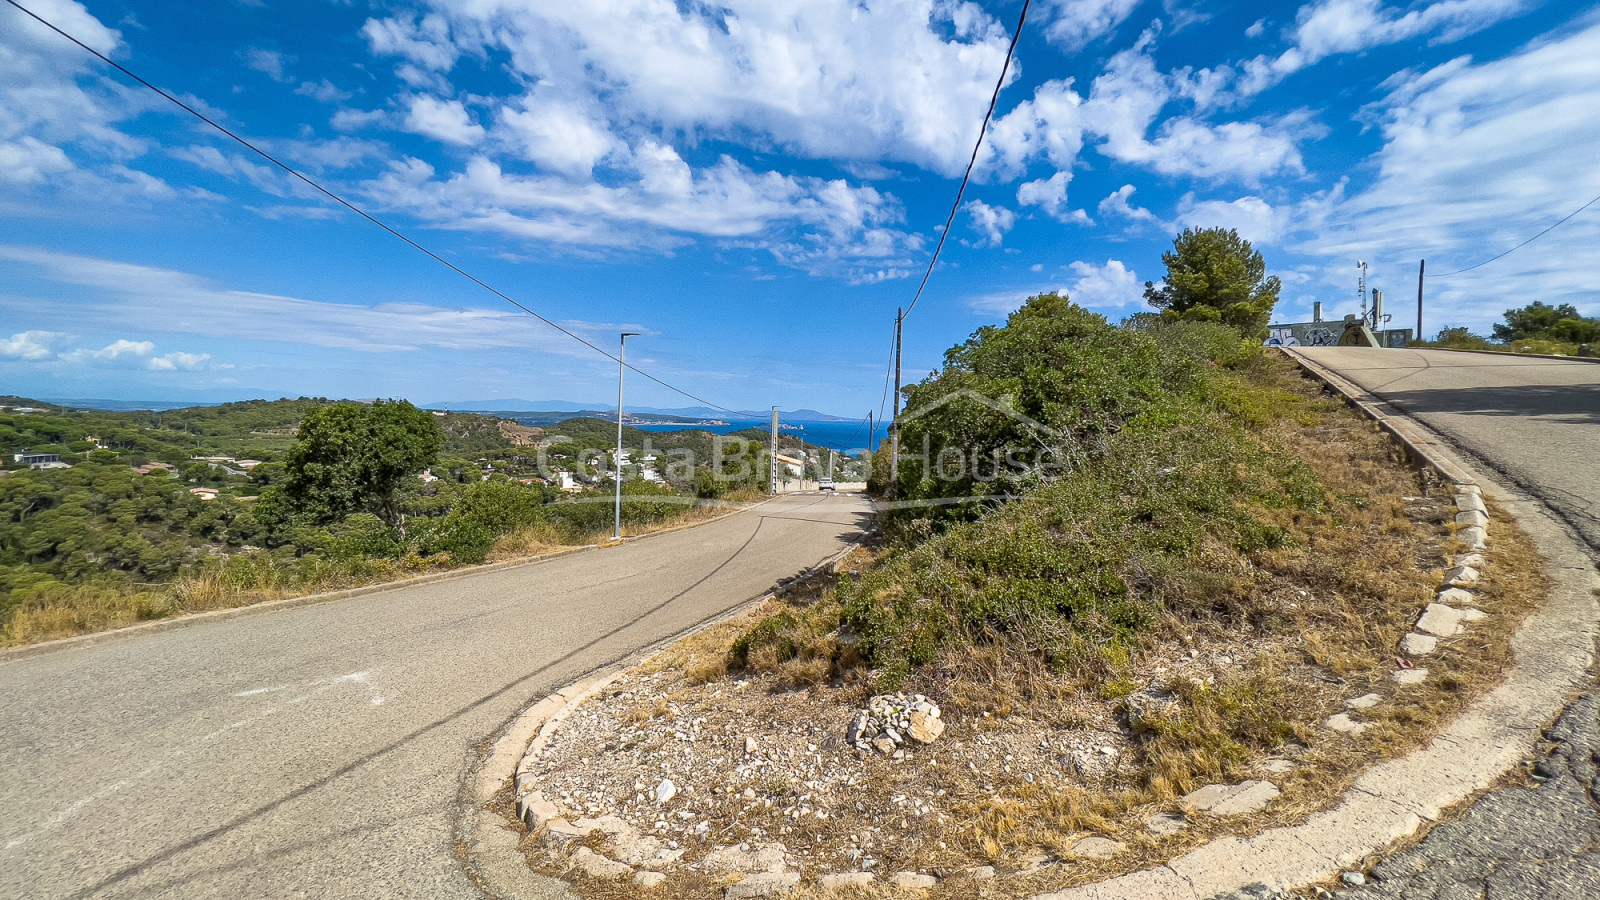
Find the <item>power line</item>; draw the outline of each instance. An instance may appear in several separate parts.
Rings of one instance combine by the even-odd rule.
[[[607,358],[676,393],[723,412],[734,411],[670,384],[632,365],[626,364],[616,356],[547,318],[467,272],[308,177],[220,124],[91,47],[64,30],[13,0],[6,0],[10,5],[122,73],[251,151],[300,181],[492,294],[557,331]]]
[[[895,339],[896,333],[892,331],[889,348],[889,358],[885,378],[882,396],[878,413],[878,422],[883,422],[883,414],[888,404],[889,388],[893,375],[894,363]]]
[[[1004,64],[990,101],[985,117],[954,202],[927,269],[911,302],[900,316],[902,320],[914,309],[930,277],[960,206],[963,195],[991,120],[1025,21],[1031,0],[1024,0],[1021,14],[1009,45]]]
[[[1502,258],[1531,243],[1577,215],[1590,206],[1600,201],[1600,196],[1596,196],[1579,208],[1542,231],[1503,253],[1477,264],[1442,275],[1433,276],[1433,278],[1444,278],[1463,273],[1483,266]]]

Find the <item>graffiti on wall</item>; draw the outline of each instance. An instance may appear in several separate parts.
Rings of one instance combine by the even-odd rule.
[[[1269,327],[1269,335],[1265,342],[1266,346],[1297,346],[1320,347],[1337,345],[1342,326],[1341,322],[1313,322],[1275,325]],[[1376,334],[1380,344],[1387,347],[1404,347],[1411,341],[1412,329],[1392,329]]]

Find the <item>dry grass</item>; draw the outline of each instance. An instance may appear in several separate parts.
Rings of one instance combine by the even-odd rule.
[[[186,575],[167,585],[89,585],[13,610],[0,632],[0,646],[20,646],[117,628],[180,615],[228,609],[358,587],[393,583],[454,568],[448,553],[426,557],[366,560],[358,577],[337,570],[294,577],[261,569],[265,576],[246,588],[234,585],[214,568]],[[550,526],[538,525],[518,530],[497,540],[486,561],[493,563],[526,561],[602,541],[609,532],[569,539]],[[682,512],[661,523],[623,530],[630,537],[702,524],[737,511],[742,505],[766,499],[766,494],[745,490],[725,497],[722,505],[686,506]],[[708,670],[708,678],[721,675]]]
[[[1244,554],[1207,546],[1182,604],[1128,646],[1095,646],[1053,665],[1007,636],[943,647],[934,663],[912,671],[904,688],[936,698],[950,727],[945,738],[896,762],[833,744],[831,753],[861,776],[844,795],[828,800],[829,819],[775,819],[772,810],[727,807],[716,840],[738,842],[757,824],[811,861],[807,872],[849,869],[844,851],[869,846],[882,871],[943,871],[936,897],[1023,896],[1062,889],[1170,859],[1219,836],[1297,823],[1333,803],[1373,762],[1415,750],[1502,678],[1510,663],[1510,636],[1547,589],[1536,550],[1499,510],[1478,596],[1489,616],[1425,660],[1432,676],[1422,685],[1403,687],[1391,681],[1397,643],[1430,599],[1454,548],[1451,498],[1441,485],[1426,483],[1376,427],[1277,364],[1267,376],[1285,396],[1261,435],[1312,467],[1333,501],[1323,512],[1264,508],[1252,511],[1295,538],[1287,547]],[[656,678],[683,718],[709,717],[708,726],[823,743],[873,691],[880,674],[866,669],[839,628],[841,607],[820,578],[777,600],[695,636],[659,656],[639,674]],[[1281,786],[1283,796],[1262,814],[1222,819],[1196,818],[1181,832],[1159,838],[1144,827],[1153,814],[1178,811],[1177,798],[1206,783],[1266,777]],[[1097,778],[1061,767],[1051,755],[1073,736],[1121,741],[1115,770]],[[1384,700],[1359,716],[1370,727],[1359,736],[1339,736],[1321,726],[1346,700],[1371,692]],[[655,897],[707,897],[727,880],[679,869]],[[1089,833],[1115,838],[1128,850],[1110,861],[1071,860],[1070,846]],[[586,897],[634,896],[630,885],[575,878]],[[956,873],[988,862],[1000,865],[1001,877],[982,886]],[[560,875],[560,861],[529,841],[530,864]],[[780,624],[783,641],[740,642],[767,622]],[[925,798],[934,814],[910,815],[896,797]],[[1174,700],[1165,711],[1135,702],[1153,690]],[[1292,761],[1288,772],[1268,772],[1272,760]],[[764,783],[782,797],[800,789]]]

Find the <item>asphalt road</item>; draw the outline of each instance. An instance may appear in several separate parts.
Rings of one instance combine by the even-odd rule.
[[[1314,361],[1329,367],[1445,437],[1550,506],[1581,533],[1590,547],[1600,549],[1600,426],[1600,363],[1431,350],[1346,348],[1296,348]]]
[[[1600,364],[1435,351],[1301,348],[1309,358],[1332,369],[1430,427],[1528,493],[1540,498],[1570,524],[1600,559]],[[1537,787],[1513,786],[1491,792],[1470,806],[1460,818],[1434,828],[1422,842],[1377,864],[1366,885],[1337,893],[1340,900],[1590,900],[1600,897],[1600,700],[1592,687],[1547,732],[1534,773],[1544,782]],[[1248,890],[1229,898],[1267,897],[1273,892]]]
[[[530,701],[592,670],[731,608],[842,548],[864,525],[870,508],[859,495],[785,497],[703,526],[525,566],[140,635],[0,662],[0,897],[481,898],[456,861],[452,840],[459,783],[484,741]]]

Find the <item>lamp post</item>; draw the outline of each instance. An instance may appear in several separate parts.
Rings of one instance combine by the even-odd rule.
[[[615,526],[614,539],[620,540],[621,534],[622,460],[623,390],[625,367],[625,355],[626,337],[639,336],[640,333],[622,332],[620,336],[617,420],[617,441],[614,459],[615,500],[614,519]]]

